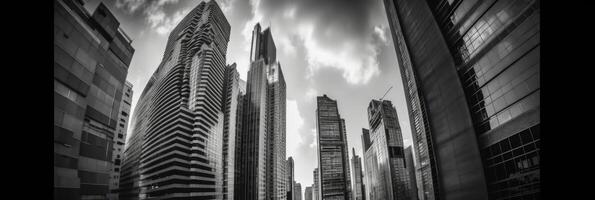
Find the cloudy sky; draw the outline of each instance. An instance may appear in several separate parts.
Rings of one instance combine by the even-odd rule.
[[[231,25],[231,33],[227,55],[227,64],[237,63],[241,78],[246,80],[249,63],[251,31],[256,23],[260,23],[263,28],[270,27],[277,47],[277,58],[280,62],[285,76],[287,87],[287,156],[294,157],[296,181],[302,184],[302,190],[313,184],[313,170],[316,166],[315,125],[316,96],[325,94],[338,101],[340,115],[346,120],[350,159],[354,147],[357,155],[362,156],[361,129],[368,128],[366,109],[371,99],[378,99],[393,85],[392,89],[385,98],[392,101],[397,110],[406,145],[411,145],[411,132],[408,119],[402,84],[396,61],[396,56],[382,0],[216,0],[222,8],[226,17]],[[136,50],[130,66],[127,80],[134,85],[133,106],[135,105],[148,80],[161,61],[168,34],[185,15],[201,1],[197,0],[157,0],[153,1],[133,0],[105,0],[104,4],[110,9],[119,20],[123,29],[133,40],[132,45]],[[85,0],[87,9],[91,11],[95,9],[101,0]]]

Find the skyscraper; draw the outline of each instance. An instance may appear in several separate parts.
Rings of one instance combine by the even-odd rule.
[[[347,141],[344,121],[341,117],[338,111],[337,102],[324,95],[317,97],[317,108],[316,113],[318,144],[318,169],[320,169],[319,180],[320,195],[322,199],[333,198],[346,199],[350,199],[350,192],[349,165],[347,152]]]
[[[368,110],[368,119],[370,128],[371,146],[367,149],[366,156],[366,170],[370,170],[370,173],[378,173],[365,178],[374,178],[369,186],[370,190],[374,195],[370,197],[370,200],[379,199],[411,199],[411,189],[409,179],[408,171],[406,170],[403,146],[403,139],[401,130],[398,121],[397,113],[391,102],[387,100],[373,100],[369,103]]]
[[[240,130],[240,123],[237,122],[241,119],[241,108],[242,99],[241,99],[245,92],[240,85],[240,76],[236,68],[236,64],[234,62],[232,65],[228,65],[225,70],[222,104],[223,108],[222,108],[224,115],[223,140],[223,166],[223,178],[222,185],[223,199],[234,199],[235,162],[237,136]]]
[[[319,169],[318,167],[313,170],[314,183],[313,186],[313,200],[319,200],[321,199],[320,194],[320,180],[319,173]]]
[[[409,181],[411,189],[411,200],[418,200],[418,194],[416,176],[416,169],[414,165],[414,162],[412,150],[411,146],[409,146],[405,149],[404,154],[405,152],[406,170],[408,171],[409,175]]]
[[[112,157],[112,161],[113,165],[111,174],[109,190],[110,190],[109,199],[118,199],[119,179],[121,170],[122,156],[127,132],[131,106],[132,97],[133,93],[132,88],[132,84],[126,81],[123,91],[124,94],[120,103],[120,112],[118,115],[118,125],[116,128],[116,135],[113,140]]]
[[[364,186],[363,182],[362,163],[361,158],[355,154],[355,150],[356,149],[352,148],[353,156],[351,159],[351,164],[353,168],[351,175],[352,177],[353,182],[352,186],[353,190],[353,200],[365,200]]]
[[[226,77],[225,55],[230,32],[230,26],[221,10],[215,1],[203,1],[188,13],[172,31],[169,36],[162,61],[147,84],[138,101],[132,121],[133,128],[129,146],[126,150],[123,175],[121,181],[122,190],[120,194],[120,199],[155,198],[163,199],[174,198],[223,198],[223,179],[230,174],[224,172],[224,157],[224,130],[225,120],[226,111],[225,102],[229,102],[226,96],[225,80],[234,80]]]
[[[294,184],[293,193],[293,199],[296,200],[302,200],[301,185],[300,183],[296,183]]]
[[[134,53],[130,39],[119,26],[119,22],[104,4],[100,3],[92,15],[85,9],[82,1],[64,0],[57,0],[53,2],[54,52],[53,76],[54,92],[54,112],[53,149],[54,199],[106,199],[110,191],[114,169],[114,147],[118,146],[120,130],[119,122],[122,117],[120,111],[124,97],[128,67]]]
[[[294,162],[292,157],[289,157],[287,161],[287,200],[292,200],[293,198],[293,189],[295,185],[294,174]]]
[[[436,0],[417,1],[411,0],[385,0],[384,2],[405,89],[416,153],[422,173],[423,188],[426,199],[504,199],[511,198],[538,199],[540,192],[540,96],[540,0],[492,0],[480,1],[466,0],[458,1]]]
[[[304,200],[313,200],[312,190],[312,186],[309,186],[305,188],[304,195]]]
[[[241,154],[238,168],[240,172],[236,182],[236,194],[243,199],[286,199],[287,192],[286,162],[285,122],[286,86],[280,64],[276,59],[276,49],[269,27],[262,32],[260,24],[256,24],[253,31],[250,59],[251,64],[248,73],[248,77],[243,109],[242,136],[238,147]]]

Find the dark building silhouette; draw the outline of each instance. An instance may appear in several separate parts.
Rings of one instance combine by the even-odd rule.
[[[54,91],[53,172],[54,199],[107,199],[114,181],[115,169],[120,164],[117,158],[119,154],[114,149],[121,148],[120,140],[125,132],[120,132],[126,125],[127,118],[121,115],[124,101],[130,93],[126,89],[126,78],[130,62],[134,53],[130,39],[119,26],[119,22],[104,4],[100,3],[92,14],[85,9],[82,1],[64,0],[55,0],[53,4],[53,13],[54,40],[53,51],[54,55],[53,76]],[[120,122],[123,117],[125,122]]]
[[[233,119],[228,111],[233,108],[225,105],[231,101],[230,90],[235,76],[230,67],[225,65],[225,55],[230,32],[230,26],[221,10],[214,0],[200,3],[185,16],[172,31],[169,36],[162,61],[148,82],[138,101],[132,120],[132,134],[125,154],[123,172],[120,182],[120,199],[172,199],[176,198],[221,199],[225,196],[224,181],[232,173],[224,173],[230,167],[224,167],[230,152],[224,142],[224,129],[228,134],[227,140],[229,141],[231,123],[224,121]]]
[[[539,199],[540,191],[540,96],[540,0],[487,0],[483,1],[465,0],[385,0],[384,2],[395,47],[406,95],[418,164],[422,172],[423,199]]]
[[[262,32],[260,25],[256,23],[253,33],[250,60],[251,64],[248,73],[246,92],[244,99],[241,136],[237,147],[240,154],[236,162],[238,173],[235,183],[236,199],[285,199],[287,194],[286,153],[285,129],[286,125],[286,86],[280,63],[276,59],[276,48],[269,27]]]
[[[350,199],[350,192],[351,188],[347,143],[345,124],[339,113],[336,101],[325,96],[317,96],[317,106],[316,115],[317,127],[318,155],[319,183],[319,192],[322,199]]]

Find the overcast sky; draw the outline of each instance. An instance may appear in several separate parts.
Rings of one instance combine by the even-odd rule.
[[[295,163],[295,178],[302,186],[302,194],[306,187],[313,184],[313,170],[317,164],[316,158],[315,125],[316,96],[326,94],[331,98],[338,100],[339,112],[346,122],[350,158],[354,147],[358,156],[362,157],[361,128],[368,128],[366,109],[371,99],[379,99],[392,85],[393,88],[384,99],[392,101],[397,110],[406,146],[411,145],[411,133],[401,78],[397,65],[396,56],[382,0],[217,0],[231,26],[231,37],[228,45],[227,64],[236,63],[242,79],[246,80],[249,62],[251,31],[258,21],[263,28],[271,27],[273,38],[277,47],[277,57],[283,69],[287,86],[287,156],[293,156]],[[127,80],[133,84],[133,109],[148,80],[161,61],[168,34],[189,11],[202,1],[196,0],[158,0],[154,1],[132,0],[106,0],[103,1],[119,20],[123,29],[133,39],[132,46],[136,49],[129,70]],[[85,0],[87,9],[93,11],[101,0]]]

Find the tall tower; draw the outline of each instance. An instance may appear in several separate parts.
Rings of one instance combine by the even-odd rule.
[[[305,188],[304,194],[303,197],[304,195],[304,200],[313,200],[312,190],[312,186],[309,186]]]
[[[293,198],[293,189],[295,184],[294,175],[294,161],[292,157],[289,157],[287,160],[287,200],[292,200]]]
[[[135,51],[131,45],[132,41],[120,27],[120,23],[104,3],[100,3],[92,14],[85,9],[83,1],[71,0],[55,0],[53,4],[54,55],[53,70],[53,111],[54,115],[53,124],[53,199],[107,199],[111,189],[115,189],[119,167],[118,149],[122,150],[126,125],[128,118],[121,110],[127,114],[130,105],[125,105],[126,94],[131,95],[127,90],[126,79],[130,62]]]
[[[126,150],[125,166],[121,186],[126,186],[120,194],[122,199],[151,198],[165,199],[170,198],[223,198],[224,162],[224,127],[225,121],[224,90],[226,69],[225,62],[225,55],[231,27],[215,0],[201,3],[188,13],[170,33],[162,61],[147,84],[139,99],[133,118],[133,129],[130,144]]]
[[[373,158],[369,161],[365,160],[370,165],[366,165],[366,170],[371,170],[372,173],[379,173],[370,177],[374,177],[378,180],[374,180],[374,184],[369,185],[371,191],[375,196],[370,198],[371,200],[378,199],[409,199],[411,196],[411,189],[409,181],[409,177],[404,156],[403,140],[401,130],[398,121],[397,113],[391,102],[387,100],[373,100],[369,103],[368,110],[368,118],[370,129],[371,145],[367,151],[373,151],[374,153],[368,153],[368,159]]]
[[[353,156],[351,159],[351,164],[353,167],[351,174],[353,182],[352,186],[353,190],[353,200],[365,200],[364,188],[361,158],[355,154],[355,150],[356,149],[352,148]]]
[[[418,200],[418,193],[417,186],[416,169],[414,165],[414,162],[412,148],[413,147],[409,146],[404,150],[406,163],[406,168],[409,174],[409,178],[411,190],[411,199],[414,200]]]
[[[350,199],[349,165],[347,148],[347,141],[344,121],[341,117],[338,111],[337,102],[324,95],[317,97],[317,109],[316,113],[318,144],[318,169],[320,169],[319,181],[320,194],[322,199],[331,198],[335,198]]]
[[[286,123],[285,119],[286,87],[280,64],[276,59],[276,49],[269,27],[262,32],[260,24],[256,24],[253,31],[250,59],[251,65],[249,70],[244,105],[241,139],[239,147],[241,155],[238,165],[241,172],[236,182],[236,196],[246,199],[285,199],[287,194],[286,175],[286,152],[285,131]]]
[[[313,183],[313,200],[319,200],[321,199],[320,194],[320,182],[319,169],[318,167],[313,170],[314,185]]]
[[[110,179],[110,190],[109,199],[118,199],[119,180],[120,178],[124,146],[127,134],[128,127],[130,115],[131,105],[133,92],[132,89],[132,84],[126,81],[125,85],[123,89],[123,93],[122,100],[120,104],[120,112],[118,115],[118,125],[116,128],[116,134],[113,140],[112,158],[113,164],[112,171]]]
[[[483,1],[463,0],[459,1],[441,0],[384,0],[385,7],[393,39],[406,96],[418,165],[421,171],[424,199],[502,199],[515,198],[538,199],[540,195],[540,6],[540,0],[493,0]]]
[[[234,199],[235,162],[237,135],[241,129],[239,129],[240,125],[238,122],[241,116],[241,98],[244,93],[242,88],[240,88],[240,83],[241,79],[234,63],[231,65],[227,65],[225,70],[222,104],[222,108],[224,115],[223,138],[223,154],[222,158],[223,166],[223,178],[222,183],[223,199]]]
[[[297,200],[302,200],[301,185],[300,183],[295,183],[294,186],[293,191],[293,195],[292,199]]]

